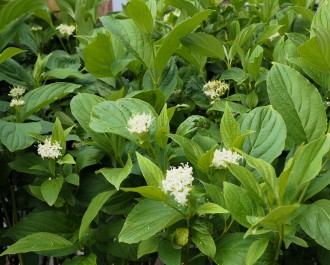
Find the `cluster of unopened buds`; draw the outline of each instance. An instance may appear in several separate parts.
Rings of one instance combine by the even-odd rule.
[[[8,95],[11,97],[12,97],[12,99],[10,103],[10,107],[14,107],[17,108],[21,107],[25,105],[25,102],[22,97],[23,96],[25,92],[25,88],[17,86],[11,89]]]
[[[228,89],[229,91],[229,85],[226,83],[222,81],[218,80],[214,80],[206,83],[203,87],[203,91],[206,96],[210,98],[211,102],[211,104],[215,103],[218,99],[219,100],[221,96],[225,94]]]

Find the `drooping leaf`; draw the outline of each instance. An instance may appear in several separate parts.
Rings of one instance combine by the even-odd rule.
[[[163,201],[167,201],[167,197],[163,190],[162,191],[159,187],[151,186],[139,186],[141,187],[131,188],[122,188],[120,189],[126,192],[134,192],[138,193],[144,197],[149,199]]]
[[[199,215],[210,214],[217,214],[228,213],[228,211],[217,204],[208,202],[203,204],[196,209],[196,211]]]
[[[119,241],[129,243],[136,243],[149,238],[154,235],[161,230],[170,225],[184,218],[180,213],[163,202],[161,201],[155,201],[147,199],[144,199],[137,204],[129,214],[126,219],[125,223],[122,230],[119,235]]]
[[[15,47],[9,47],[5,49],[0,55],[0,64],[7,60],[8,59],[12,57],[21,53],[25,52],[26,51]]]
[[[63,177],[61,176],[58,177],[53,179],[47,180],[41,185],[41,193],[48,205],[52,206],[56,201],[61,190],[63,183]]]
[[[245,118],[241,126],[241,132],[250,131],[254,131],[245,138],[242,150],[247,153],[256,158],[262,159],[268,162],[271,162],[277,157],[281,154],[285,146],[285,142],[287,134],[286,126],[280,114],[276,111],[270,106],[266,106],[253,109]]]
[[[213,237],[209,234],[202,233],[198,231],[195,231],[194,235],[192,236],[192,240],[203,254],[212,258],[215,255],[216,251],[216,246]]]
[[[267,89],[272,106],[280,113],[286,125],[288,135],[288,139],[298,144],[316,139],[324,135],[327,125],[326,118],[326,114],[323,106],[321,97],[317,89],[295,70],[287,66],[280,64],[275,64],[270,71],[267,77]]]

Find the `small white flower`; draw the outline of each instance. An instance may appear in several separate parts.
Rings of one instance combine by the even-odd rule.
[[[204,83],[203,90],[204,94],[210,98],[211,100],[211,104],[212,104],[218,100],[219,100],[222,95],[224,95],[227,90],[229,90],[229,85],[219,80],[216,80],[212,81],[208,81],[205,85]]]
[[[187,164],[183,164],[177,168],[173,167],[172,166],[170,170],[167,170],[166,175],[166,179],[162,181],[163,189],[166,192],[170,192],[171,195],[173,195],[175,200],[178,204],[185,205],[187,201],[187,197],[191,189],[193,180],[194,180],[193,176],[193,168],[191,167]]]
[[[62,155],[60,150],[62,149],[59,142],[57,141],[51,141],[51,138],[46,138],[46,139],[42,145],[41,142],[38,146],[38,154],[43,158],[49,158],[53,159],[57,158]]]
[[[163,17],[163,21],[164,23],[168,23],[169,22],[170,16],[171,13],[166,13]]]
[[[231,162],[229,163],[240,164],[237,162],[243,158],[241,155],[234,151],[234,152],[231,151],[224,148],[223,147],[222,151],[218,150],[215,150],[214,155],[212,162],[212,166],[216,167],[217,168],[227,168],[227,166],[225,162]]]
[[[278,32],[276,33],[268,38],[272,43],[275,39],[276,39],[281,36]]]
[[[25,105],[25,101],[21,98],[13,98],[10,103],[10,107],[20,107]]]
[[[177,17],[179,17],[181,14],[181,10],[177,9],[175,9],[175,10],[171,12]]]
[[[61,35],[65,37],[70,37],[68,36],[72,35],[75,30],[75,26],[71,25],[64,24],[61,24],[55,28],[60,32]]]
[[[38,31],[42,31],[43,29],[41,26],[37,25],[38,26],[33,26],[31,27],[31,31],[36,31],[34,32]]]
[[[128,120],[127,124],[127,128],[130,133],[133,133],[141,135],[149,131],[149,126],[150,128],[153,119],[150,113],[146,114],[146,113],[139,114],[141,113],[139,113],[132,115],[132,117]]]
[[[17,86],[18,87],[13,87],[10,91],[8,95],[14,98],[16,98],[22,96],[25,92],[25,88]]]

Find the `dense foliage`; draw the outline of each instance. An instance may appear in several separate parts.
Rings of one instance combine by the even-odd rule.
[[[154,264],[157,260],[169,265],[192,264],[250,265],[255,264],[329,264],[330,252],[330,135],[328,131],[328,117],[330,77],[330,4],[327,0],[316,3],[312,0],[230,0],[130,0],[121,12],[97,17],[99,0],[56,0],[61,12],[50,13],[43,0],[2,0],[0,4],[0,139],[1,146],[0,210],[0,264],[36,264],[51,257],[56,264],[71,265],[116,264]]]

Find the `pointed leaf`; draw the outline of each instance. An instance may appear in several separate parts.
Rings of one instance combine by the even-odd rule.
[[[142,31],[150,35],[151,35],[153,28],[153,19],[150,11],[147,6],[143,1],[139,0],[131,0],[126,7],[129,17],[132,18],[137,27]]]
[[[54,179],[47,180],[41,184],[41,193],[48,205],[52,206],[56,201],[61,190],[63,183],[63,178],[64,177],[60,176]]]
[[[164,175],[161,169],[151,161],[143,156],[141,155],[137,152],[136,154],[139,165],[142,172],[142,174],[146,181],[148,186],[154,186],[158,187],[162,186],[162,180],[164,179]]]

